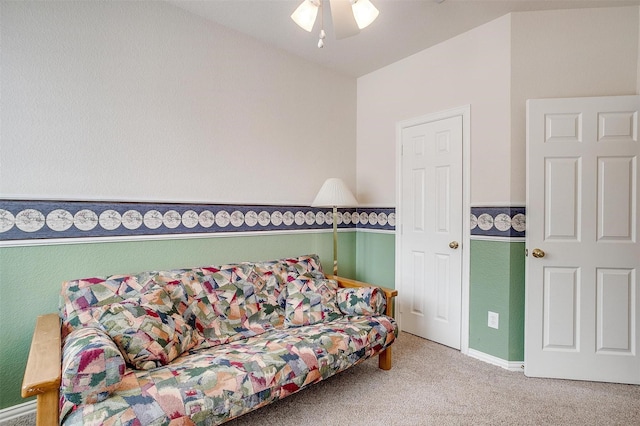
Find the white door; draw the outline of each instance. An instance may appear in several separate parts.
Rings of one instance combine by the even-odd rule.
[[[640,384],[640,358],[638,345],[640,336],[638,273],[640,266],[640,245],[638,241],[638,200],[640,196],[637,167],[639,153],[638,126],[639,95],[619,97],[531,100],[527,105],[527,234],[525,340],[525,374],[530,376]]]
[[[400,219],[401,229],[401,290],[399,294],[401,327],[406,331],[460,350],[461,334],[462,196],[462,116],[458,116],[403,128],[401,135],[401,168],[402,178]]]

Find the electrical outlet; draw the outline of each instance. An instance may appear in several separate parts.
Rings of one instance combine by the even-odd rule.
[[[499,314],[491,311],[488,311],[488,327],[496,329],[500,328],[499,327]]]

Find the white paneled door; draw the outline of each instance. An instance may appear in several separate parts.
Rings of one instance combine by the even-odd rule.
[[[640,244],[638,240],[638,200],[640,196],[637,168],[640,145],[638,139],[638,112],[640,108],[640,96],[531,100],[527,103],[527,233],[525,341],[525,374],[530,376],[640,384],[640,358],[638,345],[640,338],[638,272],[640,268]]]
[[[399,294],[401,327],[408,332],[460,350],[461,343],[462,209],[462,116],[453,117],[402,128],[401,133],[402,152],[401,169],[401,253],[400,257],[402,286]]]

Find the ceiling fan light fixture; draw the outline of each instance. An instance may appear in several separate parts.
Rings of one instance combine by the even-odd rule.
[[[329,0],[331,7],[331,13],[335,37],[339,40],[359,34],[360,30],[368,26],[378,17],[379,13],[378,9],[368,0]],[[320,35],[318,43],[319,48],[324,47],[324,41],[325,37],[323,16],[324,10],[325,0],[303,0],[291,15],[291,19],[299,26],[307,32],[311,32],[315,26],[315,22],[319,13],[321,18],[320,27]]]
[[[351,0],[352,4],[352,8],[355,20],[358,27],[360,29],[366,28],[368,26],[378,17],[379,13],[378,9],[368,0]]]
[[[317,17],[319,6],[320,5],[319,0],[304,0],[292,14],[291,19],[299,26],[308,32],[311,32],[315,23]]]

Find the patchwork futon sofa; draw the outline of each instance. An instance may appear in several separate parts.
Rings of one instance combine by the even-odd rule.
[[[377,354],[380,368],[391,369],[391,345],[399,332],[391,313],[391,300],[398,292],[347,279],[324,275],[316,254],[296,258],[259,262],[74,280],[63,283],[60,300],[60,313],[38,317],[22,389],[23,397],[38,395],[38,424],[84,425],[208,425],[219,424],[294,393],[311,384],[327,378]]]

